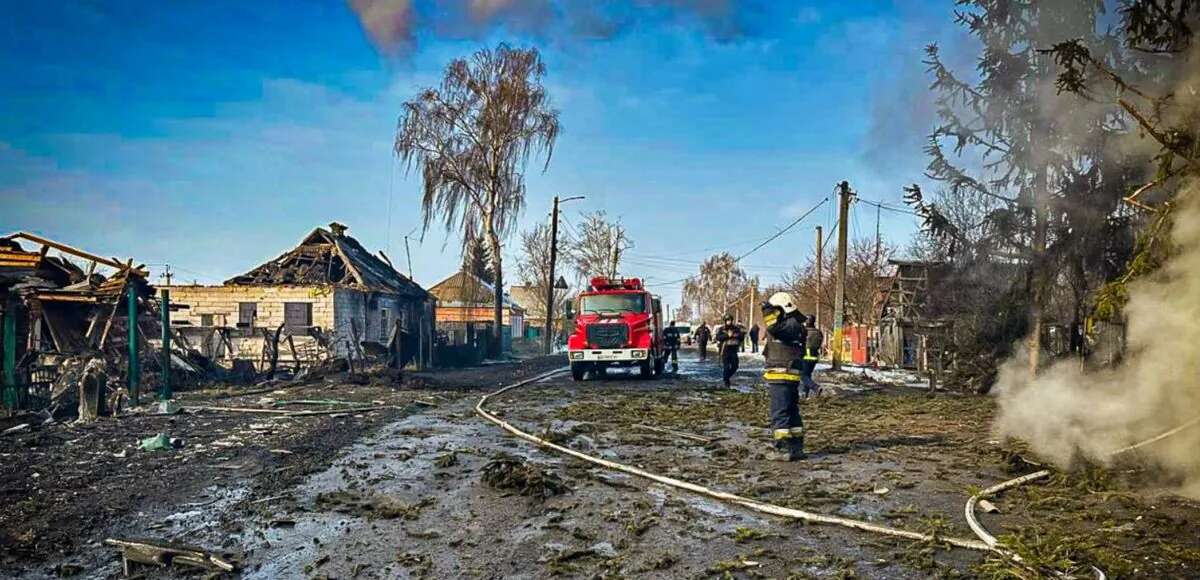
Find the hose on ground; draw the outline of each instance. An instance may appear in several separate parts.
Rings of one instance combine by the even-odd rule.
[[[820,514],[758,501],[734,494],[715,490],[693,483],[653,473],[628,465],[600,458],[556,444],[521,430],[488,411],[485,407],[489,399],[507,392],[548,378],[566,371],[568,369],[559,369],[515,383],[483,396],[474,408],[478,415],[514,435],[538,446],[553,450],[580,460],[663,484],[672,487],[744,507],[762,513],[795,519],[808,522],[840,526],[888,536],[923,542],[935,542],[955,547],[981,551],[991,551],[1010,558],[1014,555],[1007,551],[983,541],[916,532],[843,517]]]
[[[1051,474],[1051,470],[1043,470],[1009,480],[988,488],[970,497],[966,503],[964,511],[968,525],[978,538],[994,550],[999,550],[997,539],[988,532],[977,519],[975,509],[979,501],[1029,482],[1046,477]],[[1200,417],[1195,417],[1187,422],[1153,437],[1137,443],[1111,451],[1107,456],[1114,457],[1129,452],[1165,439],[1194,426],[1200,424]],[[1102,571],[1092,566],[1098,580],[1106,577]],[[1022,560],[1015,554],[1005,551],[1006,555],[1018,563]]]

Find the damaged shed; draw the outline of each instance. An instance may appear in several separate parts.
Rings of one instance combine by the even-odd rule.
[[[347,227],[334,222],[327,228],[316,228],[294,248],[244,274],[233,277],[220,286],[180,285],[170,287],[173,301],[189,308],[172,322],[203,355],[227,367],[252,367],[255,372],[268,371],[274,364],[297,371],[335,358],[360,359],[371,354],[387,354],[394,367],[412,363],[419,368],[432,365],[435,307],[434,299],[429,293],[394,268],[385,254],[373,255],[347,233]]]
[[[931,291],[943,278],[946,267],[942,262],[893,260],[887,262],[896,268],[894,275],[885,280],[881,292],[876,362],[883,366],[915,369],[923,371],[929,367],[929,352],[939,350],[943,327],[942,321],[930,316],[929,311]]]
[[[147,334],[158,329],[155,312],[159,306],[146,279],[144,266],[99,256],[33,234],[18,232],[0,238],[0,364],[4,405],[9,409],[43,407],[68,390],[54,386],[65,376],[88,360],[97,360],[121,384],[136,387],[141,378],[138,354],[148,348]],[[39,249],[27,250],[21,241],[34,244]]]

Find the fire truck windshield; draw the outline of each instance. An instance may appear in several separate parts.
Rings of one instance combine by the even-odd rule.
[[[631,293],[629,294],[600,294],[583,296],[581,300],[581,313],[606,313],[645,312],[645,295],[640,293]]]

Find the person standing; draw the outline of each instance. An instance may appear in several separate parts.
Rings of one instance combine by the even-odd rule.
[[[803,358],[805,350],[805,316],[798,311],[790,294],[783,292],[777,292],[761,305],[763,320],[767,334],[764,346],[764,366],[763,377],[768,386],[770,401],[769,420],[774,447],[766,456],[773,461],[793,461],[805,458],[804,447],[804,426],[799,411],[799,385],[802,379]]]
[[[813,374],[821,353],[823,342],[823,333],[814,325],[814,318],[810,317],[806,322],[805,347],[802,369],[802,380],[804,388],[804,394],[806,398],[810,395],[820,395],[821,387],[813,378]]]
[[[680,346],[681,339],[679,331],[676,325],[675,321],[671,321],[668,326],[663,332],[664,345],[671,361],[673,374],[678,372],[678,362],[677,353]]]
[[[752,324],[749,332],[749,336],[752,347],[751,353],[757,353],[758,349],[760,334],[759,326],[755,323],[756,324]]]
[[[724,323],[718,330],[716,336],[717,346],[723,369],[723,382],[726,387],[731,386],[731,379],[736,373],[739,367],[738,350],[745,337],[745,333],[741,326],[735,323],[732,316],[726,315],[724,319]]]
[[[711,330],[703,320],[700,325],[696,330],[694,334],[696,339],[699,351],[699,357],[701,361],[705,361],[707,356],[707,346],[711,338]]]

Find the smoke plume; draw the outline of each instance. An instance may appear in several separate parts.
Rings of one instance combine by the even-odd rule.
[[[1134,453],[1165,471],[1188,497],[1200,498],[1200,425],[1195,422],[1200,413],[1200,181],[1192,180],[1180,192],[1171,236],[1175,252],[1164,267],[1152,276],[1130,285],[1130,299],[1126,309],[1127,350],[1123,365],[1095,372],[1081,371],[1078,361],[1065,361],[1048,368],[1030,381],[1027,360],[1010,360],[1001,368],[997,386],[1001,411],[996,426],[999,433],[1025,439],[1037,453],[1065,467],[1083,458],[1103,464],[1112,463],[1114,451],[1145,441],[1180,426],[1189,425],[1170,436],[1139,447]]]
[[[370,40],[381,53],[395,54],[412,49],[423,34],[447,38],[476,38],[500,28],[546,40],[611,38],[645,21],[665,21],[687,24],[698,24],[716,40],[730,40],[742,36],[746,30],[746,16],[762,6],[761,0],[619,0],[612,2],[596,2],[588,0],[359,0],[348,0],[348,4],[359,19]]]

